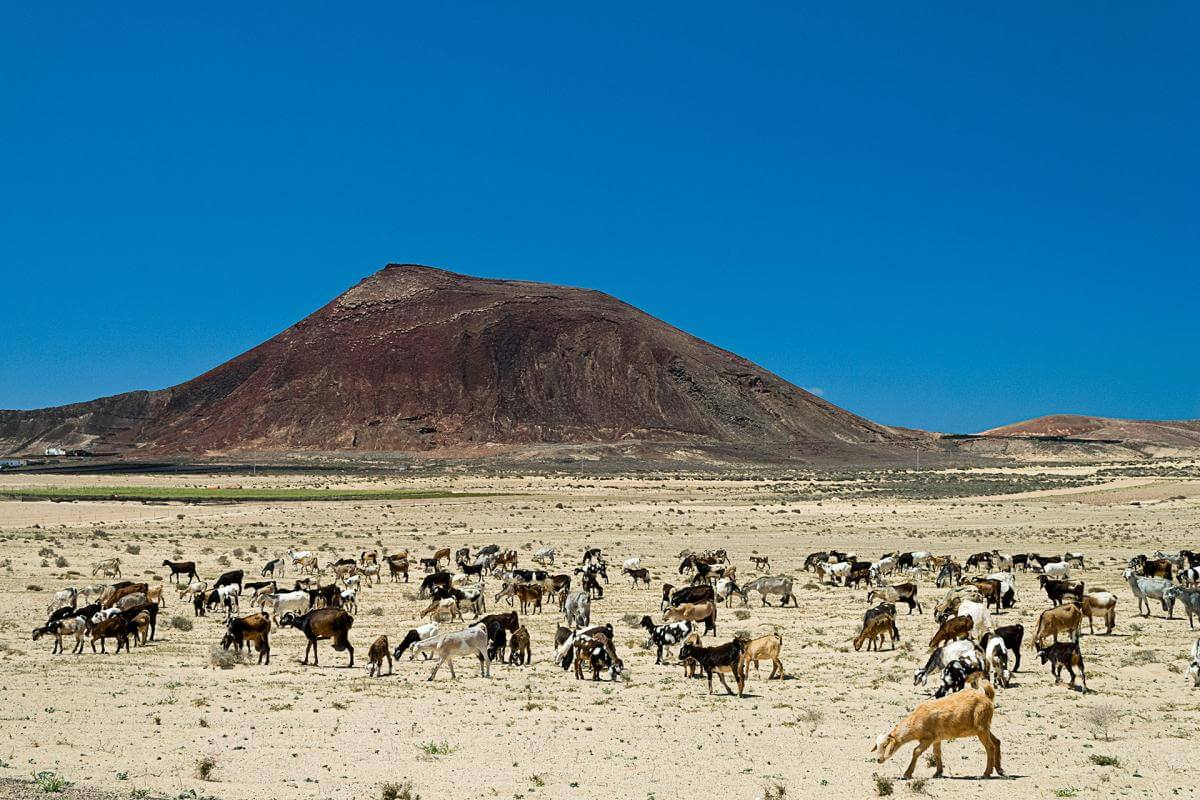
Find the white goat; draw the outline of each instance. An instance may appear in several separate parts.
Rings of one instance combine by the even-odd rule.
[[[490,678],[490,660],[488,656],[488,636],[485,628],[477,627],[443,634],[428,641],[428,645],[424,642],[418,643],[422,650],[429,650],[439,658],[427,680],[432,681],[441,665],[448,662],[452,679],[456,678],[453,661],[454,657],[476,654],[480,662],[481,676]]]

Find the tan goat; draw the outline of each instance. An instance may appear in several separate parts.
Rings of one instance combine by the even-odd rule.
[[[712,599],[701,603],[686,603],[667,609],[664,615],[664,622],[687,621],[695,623],[703,622],[705,627],[704,634],[710,633],[716,634],[716,604]]]
[[[889,733],[878,736],[871,752],[878,752],[877,761],[883,763],[905,744],[912,741],[918,742],[903,778],[911,778],[919,757],[932,746],[936,769],[933,777],[941,777],[943,773],[941,742],[958,738],[977,737],[983,745],[987,755],[987,765],[982,777],[990,777],[994,772],[1002,777],[1000,740],[990,732],[994,708],[995,690],[990,682],[982,681],[982,686],[963,690],[944,697],[922,703]]]
[[[760,660],[771,660],[773,669],[767,679],[783,679],[784,672],[780,656],[782,644],[782,636],[774,633],[746,641],[742,657],[742,671],[744,675],[749,663],[753,662],[756,671],[756,675],[760,673],[759,664]]]

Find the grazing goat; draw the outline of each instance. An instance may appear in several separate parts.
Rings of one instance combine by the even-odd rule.
[[[490,668],[491,660],[488,653],[489,642],[487,629],[482,627],[471,627],[465,629],[440,635],[430,640],[428,646],[438,659],[427,680],[432,682],[442,664],[448,663],[452,679],[456,678],[453,661],[455,657],[474,654],[479,659],[482,677],[490,677]]]
[[[758,637],[745,643],[742,658],[742,671],[744,675],[748,672],[748,664],[753,662],[756,671],[756,675],[760,674],[759,662],[763,660],[771,660],[772,668],[768,680],[784,678],[784,671],[780,655],[783,641],[782,636],[777,633],[773,633]]]
[[[553,565],[555,562],[556,549],[552,547],[541,547],[530,557],[534,562],[545,565],[546,564]]]
[[[388,641],[386,635],[381,635],[371,645],[368,652],[369,667],[368,672],[368,677],[382,677],[382,670],[384,659],[388,665],[388,675],[392,674],[393,664]]]
[[[97,562],[93,565],[92,574],[93,577],[99,573],[107,577],[121,577],[121,559],[114,557]]]
[[[222,641],[222,647],[227,650],[233,645],[239,653],[249,643],[253,643],[258,654],[258,663],[269,665],[270,661],[270,647],[269,636],[271,625],[270,618],[264,613],[255,613],[244,617],[228,619],[226,625],[226,632]]]
[[[272,578],[285,577],[285,560],[282,558],[277,558],[267,562],[263,567],[260,573],[260,577],[267,577],[269,574]]]
[[[762,606],[771,606],[767,599],[771,595],[781,596],[781,606],[787,606],[790,599],[794,608],[798,606],[798,601],[793,591],[793,579],[788,576],[763,576],[750,581],[744,585],[743,591],[747,596],[750,591],[756,591],[760,593]]]
[[[1176,600],[1181,600],[1183,604],[1188,617],[1189,629],[1194,629],[1193,618],[1200,615],[1200,589],[1174,586],[1165,590],[1163,594],[1163,603],[1168,608],[1169,618],[1173,619],[1173,611]]]
[[[864,621],[861,631],[854,640],[854,647],[856,651],[860,650],[864,642],[867,644],[867,650],[880,650],[885,636],[891,637],[891,647],[895,650],[895,642],[898,637],[893,614],[881,613],[867,617]]]
[[[313,653],[313,666],[319,666],[317,646],[318,640],[331,639],[332,648],[336,651],[346,650],[349,654],[349,668],[354,666],[354,649],[349,640],[349,633],[353,623],[353,617],[342,608],[324,608],[310,611],[300,616],[293,613],[285,613],[279,623],[281,627],[294,627],[306,635],[307,642],[304,657],[301,663],[307,666],[309,650]]]
[[[665,647],[681,643],[694,629],[691,621],[682,621],[661,625],[655,625],[650,616],[643,616],[639,624],[646,629],[649,635],[651,644],[656,647],[656,665],[664,663],[662,657],[663,651]]]
[[[76,641],[72,651],[76,655],[83,653],[84,638],[89,626],[89,619],[84,616],[75,616],[49,621],[46,626],[36,629],[31,633],[34,641],[47,633],[54,636],[53,654],[63,653],[63,640],[65,636],[71,635],[75,636]]]
[[[395,659],[399,660],[404,651],[423,641],[433,638],[439,633],[439,626],[435,623],[427,623],[407,632],[403,640],[395,649],[393,654]],[[415,648],[410,656],[410,661],[418,654]],[[423,657],[430,658],[427,650]]]
[[[935,582],[936,588],[945,588],[961,584],[963,576],[963,571],[961,565],[951,561],[942,565]]]
[[[450,620],[456,619],[463,620],[460,608],[456,599],[452,597],[448,597],[440,599],[432,599],[430,605],[417,616],[422,617],[429,616],[435,620],[445,614],[449,614]]]
[[[1151,611],[1148,598],[1158,599],[1162,602],[1163,610],[1168,611],[1164,596],[1164,592],[1175,585],[1168,579],[1139,576],[1132,567],[1124,571],[1123,576],[1131,590],[1138,600],[1138,613],[1144,616],[1149,616]],[[1144,605],[1145,613],[1141,614]]]
[[[618,657],[611,639],[605,632],[597,632],[576,635],[573,645],[574,654],[573,658],[576,679],[582,679],[585,663],[593,672],[593,681],[599,681],[600,673],[605,670],[609,672],[610,680],[615,681],[624,669],[623,661]]]
[[[1003,640],[1010,656],[1014,661],[1013,672],[1019,671],[1021,662],[1021,649],[1024,633],[1024,626],[1019,624],[998,627],[994,632],[987,632],[979,643],[985,649],[993,637],[997,637]]]
[[[717,608],[714,601],[710,600],[703,603],[685,604],[668,609],[664,614],[664,622],[687,621],[695,623],[704,622],[704,634],[711,633],[715,635],[717,631],[716,620]]]
[[[1072,641],[1078,641],[1081,629],[1082,615],[1080,607],[1072,603],[1068,603],[1043,611],[1039,616],[1033,642],[1034,648],[1041,650],[1043,641],[1048,637],[1053,636],[1055,643],[1060,633],[1071,635]]]
[[[727,608],[731,606],[733,596],[740,596],[743,606],[748,605],[748,594],[746,590],[739,587],[736,582],[729,578],[721,578],[716,584],[714,591],[715,599],[724,601]]]
[[[554,662],[560,665],[564,671],[570,669],[574,661],[574,643],[577,638],[583,636],[589,636],[598,632],[604,633],[611,641],[614,637],[614,632],[611,623],[604,624],[606,625],[576,630],[558,626],[555,637],[555,648],[553,658]]]
[[[871,751],[878,753],[877,762],[883,763],[905,744],[911,741],[917,742],[912,758],[904,774],[905,779],[911,778],[919,757],[929,748],[933,748],[935,768],[934,777],[941,777],[943,773],[941,742],[958,738],[977,737],[983,745],[987,755],[987,764],[983,777],[990,777],[994,772],[1002,777],[1000,740],[991,733],[995,691],[991,684],[984,681],[981,688],[965,690],[943,698],[927,701],[921,704],[889,733],[878,737]]]
[[[1064,668],[1070,673],[1070,688],[1075,688],[1075,669],[1078,668],[1083,693],[1087,693],[1086,678],[1081,652],[1077,642],[1057,642],[1049,646],[1038,649],[1038,654],[1042,664],[1051,664],[1051,670],[1055,677],[1055,685],[1061,681],[1061,673]]]
[[[768,556],[761,556],[751,555],[749,560],[751,561],[755,568],[766,572],[770,572],[770,564]]]
[[[724,674],[732,674],[738,687],[737,696],[743,697],[746,675],[742,656],[745,650],[744,640],[734,638],[731,642],[712,647],[705,647],[696,644],[684,643],[679,655],[681,661],[694,660],[708,678],[708,694],[713,694],[712,677],[715,673],[730,696],[734,694],[725,679]]]
[[[949,694],[963,690],[970,679],[981,671],[978,665],[967,659],[959,659],[949,663],[944,667],[941,677],[941,685],[934,693],[934,698],[942,698]]]
[[[923,667],[914,671],[913,682],[914,686],[926,684],[930,674],[942,669],[952,661],[963,658],[972,659],[982,668],[983,664],[983,653],[975,643],[967,638],[948,643],[932,653]]]
[[[515,631],[519,625],[518,615],[516,611],[488,615],[473,623],[471,627],[482,627],[487,633],[490,660],[501,660],[506,643],[506,631],[510,633]]]

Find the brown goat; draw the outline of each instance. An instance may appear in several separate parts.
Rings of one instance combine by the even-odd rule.
[[[386,659],[388,666],[388,674],[391,675],[393,670],[392,658],[387,637],[385,636],[379,636],[371,645],[368,652],[369,668],[369,677],[382,677],[382,671],[383,661]]]
[[[266,613],[259,612],[242,617],[232,617],[226,623],[227,629],[222,641],[222,647],[227,650],[232,646],[240,653],[249,643],[253,643],[258,654],[258,664],[270,664],[270,646],[269,635],[271,627],[270,617]]]
[[[121,598],[131,594],[145,594],[149,591],[149,587],[147,583],[131,583],[110,590],[105,593],[101,601],[101,608],[109,608],[115,606]]]
[[[530,637],[527,628],[522,625],[513,632],[509,638],[509,663],[513,665],[523,665],[531,663]]]
[[[881,613],[867,617],[864,621],[862,629],[854,641],[854,647],[856,651],[860,650],[865,641],[868,650],[880,650],[885,636],[891,637],[891,647],[895,649],[896,634],[893,614]]]
[[[354,657],[354,649],[349,640],[349,632],[353,623],[353,617],[342,608],[323,608],[310,611],[302,615],[296,615],[292,613],[285,613],[279,623],[281,627],[293,627],[303,632],[308,640],[302,664],[307,665],[309,651],[312,650],[314,666],[319,666],[317,654],[317,641],[331,638],[334,651],[348,650],[349,654],[349,667],[353,667]]]
[[[931,652],[943,643],[969,637],[974,626],[974,619],[968,615],[961,615],[952,618],[943,623],[930,641],[929,646]]]
[[[1054,642],[1058,643],[1058,635],[1062,633],[1071,635],[1073,641],[1078,641],[1081,629],[1082,613],[1081,608],[1073,603],[1065,603],[1042,612],[1039,617],[1034,637],[1032,641],[1034,649],[1041,649],[1043,641],[1048,637],[1053,636]]]

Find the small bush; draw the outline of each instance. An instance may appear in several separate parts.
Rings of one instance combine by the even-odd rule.
[[[1110,741],[1110,729],[1114,722],[1120,718],[1120,712],[1115,708],[1109,705],[1098,705],[1083,711],[1083,717],[1095,740],[1102,737],[1106,741]]]
[[[184,631],[189,631],[193,629],[194,623],[192,619],[181,615],[176,615],[171,618],[170,623],[171,627],[177,630]]]
[[[34,773],[33,778],[34,783],[45,793],[61,793],[71,786],[72,782],[66,780],[63,776],[56,772],[52,771],[42,771]]]
[[[735,618],[739,620],[744,620],[748,619],[752,616],[750,611],[745,609],[739,609],[734,612]]]
[[[213,781],[212,774],[218,764],[213,756],[204,756],[196,762],[195,774],[198,778],[205,781]]]
[[[407,781],[399,782],[390,782],[382,784],[380,794],[380,800],[420,800],[420,795],[414,792],[411,782]]]
[[[1100,766],[1120,767],[1120,760],[1116,757],[1094,753],[1089,755],[1089,761],[1093,764]]]
[[[218,645],[211,645],[209,653],[209,663],[212,668],[230,669],[240,663],[243,663],[243,654],[235,650],[226,650]]]
[[[914,794],[924,794],[927,788],[927,780],[923,778],[917,778],[919,779],[914,779],[909,782],[908,787]]]
[[[877,795],[882,797],[892,795],[894,791],[894,785],[892,779],[875,774],[874,779]]]
[[[125,546],[125,553],[132,555],[136,555],[140,554],[141,550],[140,545],[130,543]]]
[[[419,749],[428,755],[435,756],[440,756],[449,755],[456,751],[456,747],[450,744],[444,739],[440,743],[432,742],[425,742],[419,745]]]
[[[65,568],[69,566],[69,562],[66,558],[61,555],[55,558],[55,566],[58,568]]]
[[[217,559],[217,563],[223,566],[229,566],[231,562],[227,555],[222,555]]]
[[[39,592],[43,590],[41,586],[35,584],[31,584],[26,586],[26,590],[30,592]]]
[[[764,787],[762,800],[786,800],[787,794],[787,788],[781,783],[774,783]]]

